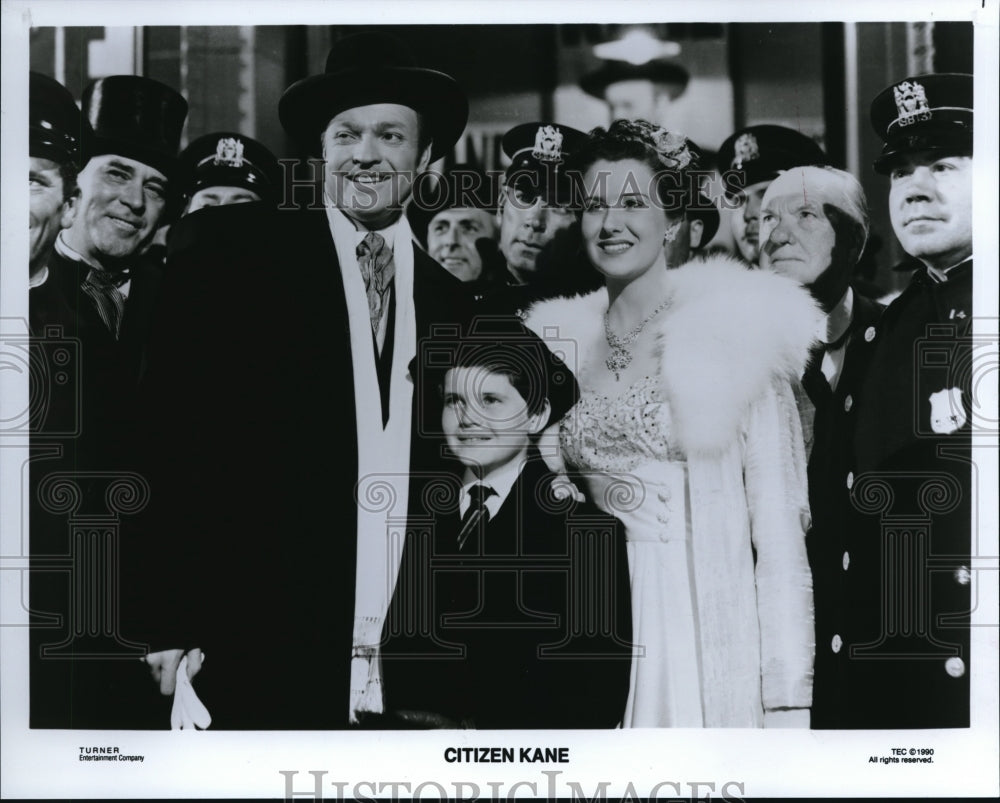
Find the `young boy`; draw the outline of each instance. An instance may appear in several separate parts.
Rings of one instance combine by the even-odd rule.
[[[580,393],[573,374],[537,337],[513,318],[492,321],[489,334],[480,329],[462,343],[432,343],[422,351],[422,380],[439,382],[443,396],[441,426],[449,453],[460,463],[460,473],[448,488],[454,493],[424,494],[436,509],[427,511],[427,527],[414,520],[408,534],[397,585],[386,621],[382,654],[386,711],[399,727],[554,728],[614,727],[621,718],[628,690],[631,648],[631,616],[624,532],[620,522],[593,506],[553,492],[553,478],[536,448],[541,431],[567,414]]]

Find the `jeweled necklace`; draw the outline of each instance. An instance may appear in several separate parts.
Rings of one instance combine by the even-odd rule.
[[[607,343],[611,351],[610,355],[606,360],[606,365],[609,371],[615,375],[616,381],[620,380],[620,376],[629,366],[633,358],[631,347],[647,324],[658,314],[669,306],[671,300],[668,296],[658,306],[635,327],[623,336],[619,337],[612,332],[609,324],[608,311],[604,313],[604,329]]]

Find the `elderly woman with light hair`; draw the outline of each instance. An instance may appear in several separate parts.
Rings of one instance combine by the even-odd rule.
[[[867,203],[861,186],[851,174],[835,168],[810,166],[789,169],[776,178],[767,189],[761,203],[760,268],[789,277],[807,288],[826,315],[817,332],[817,342],[801,381],[807,398],[799,394],[798,401],[807,454],[812,450],[815,411],[829,401],[844,372],[848,343],[852,337],[877,321],[883,306],[855,292],[850,285],[868,237],[869,219]]]

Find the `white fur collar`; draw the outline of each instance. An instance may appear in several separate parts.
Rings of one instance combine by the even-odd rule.
[[[806,290],[792,280],[764,270],[751,270],[729,257],[714,257],[669,271],[674,291],[670,309],[655,320],[661,345],[661,375],[679,443],[685,453],[715,453],[725,449],[737,435],[745,412],[775,379],[800,377],[811,345],[824,317]],[[608,305],[607,291],[603,288],[584,297],[551,299],[531,307],[526,324],[544,338],[573,339],[584,354],[603,336],[603,317]]]

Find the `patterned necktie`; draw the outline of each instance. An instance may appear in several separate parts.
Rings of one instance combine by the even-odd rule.
[[[358,262],[366,288],[372,331],[377,335],[382,316],[388,307],[389,292],[392,286],[395,271],[392,251],[386,245],[384,238],[376,232],[369,232],[359,244],[356,251]]]
[[[126,300],[119,287],[129,280],[129,272],[125,271],[113,274],[109,272],[92,266],[82,284],[82,289],[94,302],[98,313],[102,320],[117,341],[118,340],[122,321],[124,314]]]
[[[497,494],[494,488],[477,483],[471,486],[468,491],[471,504],[462,518],[460,531],[457,540],[459,550],[461,550],[471,534],[480,527],[486,525],[490,519],[490,513],[485,504],[486,499]]]

